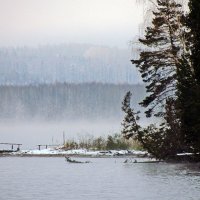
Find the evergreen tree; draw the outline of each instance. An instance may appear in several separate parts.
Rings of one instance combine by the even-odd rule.
[[[180,88],[183,106],[182,112],[183,130],[185,134],[186,144],[187,142],[188,146],[193,152],[198,153],[200,152],[200,114],[199,116],[200,110],[200,12],[199,14],[200,6],[200,1],[196,0],[189,0],[189,13],[187,23],[190,32],[189,44],[190,42],[190,52],[191,50],[190,59],[192,68],[191,69],[193,73],[193,77],[188,77],[188,72],[189,71],[181,71],[182,75],[188,78],[185,78],[185,84]],[[186,65],[185,70],[189,69]]]
[[[134,114],[133,108],[132,110],[130,106],[131,94],[129,91],[125,96],[124,100],[122,103],[122,109],[125,113],[123,124],[122,122],[123,127],[122,134],[126,139],[133,138],[141,143],[144,149],[145,149],[155,157],[158,159],[167,159],[174,156],[177,152],[181,152],[182,148],[180,140],[180,131],[179,122],[176,115],[175,105],[175,101],[172,99],[167,99],[166,110],[164,117],[164,121],[159,128],[152,124],[145,128],[140,127],[137,121],[139,119],[138,112]]]
[[[194,147],[194,143],[196,139],[196,131],[195,124],[197,123],[198,115],[196,111],[197,108],[195,106],[196,102],[195,101],[197,92],[196,87],[196,82],[194,78],[194,76],[189,65],[187,61],[183,58],[177,71],[177,81],[178,79],[177,88],[177,95],[178,95],[176,111],[178,113],[180,121],[180,131],[182,136],[182,140],[185,151],[192,152]]]
[[[116,149],[116,145],[114,139],[110,134],[107,139],[106,149],[111,150],[115,150]]]
[[[186,38],[188,33],[185,24],[184,25],[185,19],[181,6],[173,0],[157,0],[157,11],[152,13],[154,16],[151,27],[147,27],[145,37],[146,38],[138,40],[148,48],[140,54],[140,59],[131,61],[138,67],[144,81],[147,85],[146,87],[149,94],[142,102],[142,106],[147,107],[146,116],[150,118],[152,114],[162,117],[162,123],[157,128],[155,125],[151,125],[146,128],[140,129],[137,133],[137,137],[143,146],[147,150],[158,159],[166,159],[174,156],[178,153],[183,152],[186,148],[188,134],[185,130],[186,126],[183,126],[184,112],[187,93],[185,93],[190,91],[189,85],[193,83],[186,84],[186,80],[190,81],[189,77],[192,76],[191,66],[189,65],[188,56],[187,42]],[[188,79],[184,77],[185,71],[187,74]],[[187,87],[187,90],[182,88]]]
[[[198,83],[199,86],[200,84],[200,11],[200,1],[198,0],[190,0],[189,3],[189,8],[190,10],[188,18],[188,27],[190,28],[191,40],[192,41],[191,46],[191,60],[194,71],[195,77]]]
[[[137,124],[133,110],[130,107],[130,93],[125,97],[122,109],[126,114],[125,119],[123,124],[125,128],[124,135],[129,138],[135,136],[141,143],[146,150],[158,159],[166,159],[173,158],[177,153],[184,152],[194,152],[196,161],[200,159],[200,119],[199,115],[200,111],[200,26],[200,14],[197,12],[200,7],[200,2],[195,0],[191,0],[189,5],[190,9],[189,20],[186,20],[180,5],[173,0],[157,0],[157,11],[152,13],[154,16],[151,27],[147,27],[145,37],[146,38],[138,40],[147,47],[140,55],[140,59],[131,61],[138,67],[143,79],[146,84],[146,89],[149,94],[143,101],[141,105],[148,108],[146,112],[147,118],[153,115],[162,117],[162,123],[157,127],[152,124],[146,128],[141,128]]]
[[[129,90],[129,92],[127,92],[122,103],[122,110],[125,114],[124,121],[123,119],[122,125],[123,127],[122,134],[126,139],[130,139],[128,138],[136,136],[140,127],[137,123],[137,120],[139,120],[138,114],[140,113],[138,112],[134,113],[134,110],[131,108],[130,103],[132,94]]]
[[[185,24],[186,18],[183,13],[181,5],[175,2],[175,0],[157,0],[157,11],[153,13],[154,17],[152,23],[152,27],[148,27],[146,31],[145,39],[140,39],[140,42],[150,48],[150,50],[142,52],[139,60],[135,60],[133,61],[139,69],[142,75],[144,82],[147,82],[147,91],[151,94],[141,103],[145,107],[150,107],[146,113],[149,118],[154,111],[155,116],[163,116],[164,121],[156,131],[155,127],[150,129],[151,134],[148,134],[147,141],[145,141],[149,144],[149,138],[153,137],[155,141],[160,144],[159,150],[165,150],[166,154],[161,156],[165,157],[176,154],[178,152],[191,150],[194,146],[195,135],[194,126],[196,123],[195,115],[198,113],[193,112],[195,107],[194,102],[196,84],[193,80],[194,76],[189,57],[190,47],[188,29]],[[169,144],[169,149],[164,148],[167,144]],[[156,151],[154,147],[153,154]],[[158,133],[162,136],[160,138]]]
[[[182,22],[183,16],[183,12],[180,4],[178,4],[173,0],[157,0],[157,11],[153,13],[154,17],[152,21],[152,27],[147,27],[145,37],[146,38],[138,40],[146,47],[145,51],[141,52],[139,60],[132,60],[132,63],[136,65],[140,72],[143,79],[147,86],[146,87],[148,95],[141,103],[141,105],[149,108],[146,112],[147,117],[151,117],[153,113],[156,116],[163,116],[164,112],[164,109],[167,98],[176,98],[175,94],[176,90],[176,84],[177,80],[176,73],[177,66],[179,62],[181,52],[184,51],[184,44],[183,37],[184,27]]]

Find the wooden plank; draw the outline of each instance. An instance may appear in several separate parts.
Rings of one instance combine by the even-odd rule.
[[[23,144],[11,143],[0,143],[0,144],[7,145],[20,145],[21,146]]]

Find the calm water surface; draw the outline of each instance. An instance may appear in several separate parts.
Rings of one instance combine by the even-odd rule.
[[[78,160],[89,160],[93,162],[89,164],[72,164],[66,163],[64,158],[13,158],[5,157],[0,159],[0,200],[87,200],[159,200],[200,200],[200,171],[199,166],[195,165],[177,164],[167,164],[163,163],[155,164],[150,163],[148,164],[123,164],[124,158],[92,158],[88,159],[84,158]]]

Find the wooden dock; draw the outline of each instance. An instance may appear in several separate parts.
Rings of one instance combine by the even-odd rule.
[[[11,147],[8,149],[9,148],[5,149],[1,149],[0,152],[1,153],[6,153],[20,151],[20,149],[22,145],[23,144],[13,143],[0,143],[0,145],[3,145]]]
[[[38,146],[38,150],[41,150],[41,147],[44,147],[46,149],[49,147],[57,147],[61,145],[57,144],[54,144],[56,145],[50,144],[38,144],[40,145],[36,145]]]

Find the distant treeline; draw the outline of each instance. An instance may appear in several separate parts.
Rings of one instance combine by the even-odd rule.
[[[41,46],[37,48],[26,47],[16,48],[0,48],[0,84],[7,84],[22,85],[47,83],[46,84],[58,82],[79,83],[91,82],[114,83],[116,84],[121,83],[126,83],[133,84],[137,83],[141,80],[136,71],[131,64],[130,60],[132,57],[130,49],[122,49],[105,47],[93,45],[75,44],[69,44],[67,45],[53,45]]]
[[[123,84],[119,85],[111,84],[103,84],[93,83],[77,84],[58,83],[54,84],[47,84],[23,86],[0,86],[0,119],[33,119],[37,118],[46,120],[87,119],[119,119],[123,114],[121,111],[121,102],[126,92],[130,90],[135,94],[132,102],[133,106],[138,107],[138,102],[144,97],[145,93],[144,85],[133,85]]]

